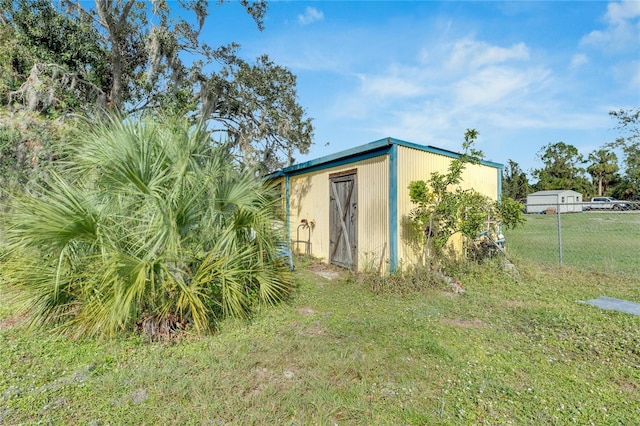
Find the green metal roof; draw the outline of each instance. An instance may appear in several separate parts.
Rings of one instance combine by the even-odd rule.
[[[305,162],[292,165],[272,173],[267,176],[267,180],[282,176],[299,174],[314,170],[318,170],[359,161],[380,155],[386,154],[392,145],[402,146],[453,158],[459,158],[462,154],[432,146],[425,146],[389,137],[369,143]],[[503,164],[482,160],[480,164],[500,169],[504,168]]]

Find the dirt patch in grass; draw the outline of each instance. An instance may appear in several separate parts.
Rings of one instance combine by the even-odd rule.
[[[316,324],[299,330],[299,334],[306,336],[320,336],[325,334],[325,329],[317,321]],[[298,313],[303,316],[309,317],[319,314],[316,310],[310,307],[306,306],[298,309]]]
[[[453,291],[445,290],[443,290],[438,293],[440,294],[447,297],[459,297],[461,293],[457,293]]]
[[[21,314],[12,316],[3,320],[0,320],[0,331],[11,328],[17,326],[25,325],[28,321],[28,316],[25,312]]]
[[[512,308],[525,308],[528,306],[530,306],[530,302],[527,302],[515,300],[505,300],[502,304],[501,306],[505,308],[511,309]]]
[[[319,326],[312,326],[300,331],[300,334],[307,336],[313,337],[314,336],[320,336],[324,335],[326,331],[323,327]]]
[[[344,269],[328,264],[320,262],[313,262],[307,269],[316,275],[321,277],[330,281],[343,276],[343,275],[348,272]]]
[[[488,325],[480,319],[466,320],[455,319],[451,318],[443,317],[442,322],[452,325],[464,328],[482,328]]]
[[[625,392],[632,393],[637,393],[640,388],[635,383],[628,381],[624,380],[626,381],[620,381],[617,383],[620,389]]]
[[[315,314],[316,314],[316,312],[313,308],[309,307],[303,307],[298,309],[298,313],[299,313],[304,316],[311,316]]]

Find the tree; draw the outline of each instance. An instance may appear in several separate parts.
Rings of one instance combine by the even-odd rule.
[[[525,172],[522,171],[517,163],[510,159],[504,173],[502,181],[502,195],[516,200],[525,199],[529,192],[529,183]]]
[[[591,183],[585,177],[585,170],[578,165],[584,163],[583,157],[575,146],[562,142],[550,143],[542,148],[538,154],[539,159],[543,162],[544,168],[533,170],[533,175],[539,180],[535,185],[537,190],[550,190],[569,189],[577,191],[581,193],[586,197],[590,196],[593,192]]]
[[[417,234],[422,236],[421,242],[424,249],[425,259],[432,259],[432,253],[438,261],[444,254],[444,250],[453,235],[460,233],[468,239],[473,239],[484,229],[488,220],[498,220],[507,228],[514,227],[523,222],[520,204],[507,197],[495,202],[474,190],[461,188],[462,174],[468,164],[478,164],[483,153],[473,147],[479,133],[474,129],[467,129],[464,136],[463,154],[451,161],[447,173],[432,172],[428,181],[412,181],[409,186],[410,199],[415,206],[409,215],[414,228],[423,231]]]
[[[202,115],[211,119],[216,132],[223,132],[229,139],[234,152],[245,162],[252,165],[258,165],[261,172],[272,171],[284,165],[293,165],[295,151],[306,153],[313,135],[313,128],[310,119],[304,117],[304,109],[296,102],[296,77],[284,68],[275,64],[265,55],[259,57],[253,66],[238,58],[233,49],[218,51],[217,56],[223,65],[220,75],[213,74],[202,81],[205,86],[201,91],[207,95],[202,104]]]
[[[69,154],[51,171],[48,183],[18,197],[15,210],[5,215],[3,234],[6,250],[2,265],[3,291],[13,291],[21,299],[34,324],[52,324],[77,335],[108,335],[141,327],[151,338],[170,333],[174,328],[189,327],[197,332],[205,332],[226,316],[245,316],[259,303],[275,303],[287,295],[291,287],[290,276],[278,254],[277,245],[284,237],[273,223],[276,205],[270,191],[248,171],[237,167],[229,157],[227,150],[211,146],[208,131],[183,121],[145,119],[125,122],[113,117],[108,123],[84,129],[83,136],[69,147]]]
[[[100,34],[94,26],[89,16],[75,17],[59,13],[51,2],[46,0],[18,1],[0,0],[0,32],[3,36],[0,40],[1,67],[0,72],[0,101],[5,105],[21,104],[32,111],[37,111],[47,114],[59,112],[86,110],[85,104],[91,105],[91,110],[104,107],[106,101],[104,92],[108,84],[108,77],[105,72],[108,52],[99,45]]]
[[[14,105],[19,104],[33,110],[62,113],[77,112],[92,114],[105,108],[125,113],[169,110],[176,114],[190,115],[194,121],[206,120],[232,144],[231,148],[247,162],[264,164],[270,170],[292,161],[294,152],[307,153],[314,132],[311,122],[297,101],[295,76],[288,70],[275,64],[266,56],[260,56],[253,65],[241,58],[236,44],[214,48],[200,41],[200,34],[208,13],[208,2],[204,0],[181,2],[181,12],[164,0],[149,3],[141,0],[106,1],[96,0],[94,7],[70,0],[53,3],[46,0],[1,0],[0,24],[24,45],[28,53],[21,62],[4,70],[4,79],[12,82],[0,95],[3,102]],[[262,30],[267,6],[265,1],[240,0],[241,4]],[[0,43],[0,51],[10,50],[11,40]]]
[[[605,149],[600,149],[590,153],[588,159],[592,164],[587,167],[587,171],[593,178],[598,188],[597,194],[601,196],[606,193],[611,183],[614,181],[616,173],[619,169],[617,161],[618,161],[617,155],[613,152]]]
[[[36,113],[25,111],[9,111],[0,109],[0,211],[8,207],[9,194],[27,190],[34,185],[45,184],[49,177],[48,170],[51,163],[59,159],[59,148],[69,141],[73,136],[74,128],[72,124],[75,120],[50,120]]]
[[[97,72],[102,68],[103,53],[94,49],[98,35],[86,21],[78,22],[56,13],[51,2],[43,1],[33,2],[34,10],[29,9],[24,5],[22,11],[13,11],[21,2],[10,2],[0,0],[0,105],[24,105],[24,108],[0,108],[0,195],[1,209],[7,208],[8,193],[25,189],[30,185],[47,178],[47,167],[49,162],[59,157],[57,150],[73,130],[75,118],[60,118],[60,113],[64,111],[78,111],[86,102],[99,103],[95,87],[103,84]],[[76,71],[81,64],[87,65],[87,71],[82,75]],[[11,12],[14,20],[10,22],[6,16]]]
[[[627,135],[622,137],[628,142],[636,142],[640,140],[640,107],[626,109],[622,109],[615,111],[613,110],[609,112],[610,116],[618,120],[618,129],[627,133]]]
[[[621,183],[617,190],[620,198],[636,198],[640,197],[640,107],[635,107],[627,110],[623,109],[609,112],[610,116],[618,120],[618,124],[617,129],[623,133],[617,140],[609,145],[609,147],[622,149],[624,156],[623,162],[625,166],[625,177],[626,183]]]

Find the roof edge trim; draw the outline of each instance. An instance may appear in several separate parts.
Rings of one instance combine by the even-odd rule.
[[[392,145],[396,145],[445,156],[452,158],[459,158],[462,154],[433,146],[427,146],[388,137],[365,144],[308,161],[283,168],[266,176],[266,179],[273,179],[287,175],[299,173],[306,169],[328,167],[333,163],[338,162],[344,163],[349,158],[362,158],[363,154],[373,155],[375,151],[380,151],[380,155],[387,153],[387,148]],[[499,169],[504,169],[503,164],[485,160],[481,160],[480,164]]]

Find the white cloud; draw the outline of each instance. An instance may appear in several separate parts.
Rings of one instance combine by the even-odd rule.
[[[583,46],[591,46],[608,51],[625,51],[631,49],[638,49],[640,29],[640,2],[636,0],[629,0],[620,2],[610,2],[607,9],[604,19],[606,26],[603,30],[595,30],[584,36],[580,43]]]
[[[420,72],[411,67],[402,68],[395,66],[389,70],[387,74],[370,76],[363,74],[358,74],[361,84],[361,93],[365,96],[372,96],[378,98],[410,98],[424,94],[424,86],[420,83],[423,78]]]
[[[550,71],[541,67],[523,68],[513,68],[498,66],[486,68],[465,78],[448,80],[444,78],[432,84],[441,92],[432,91],[432,96],[423,97],[414,102],[401,105],[397,103],[392,117],[380,121],[379,134],[393,135],[420,143],[436,144],[445,148],[455,149],[459,148],[459,137],[466,127],[508,129],[543,129],[556,124],[559,128],[574,126],[582,117],[577,117],[567,120],[566,114],[557,113],[560,108],[546,89],[551,85],[552,75]],[[581,124],[594,122],[592,116]]]
[[[587,55],[585,54],[579,53],[581,54],[575,54],[572,58],[570,65],[570,69],[575,69],[579,68],[583,65],[589,63],[589,59]]]
[[[640,94],[640,61],[630,61],[632,62],[618,64],[612,67],[613,74],[617,81],[621,82],[621,86],[628,90],[633,91],[637,94]]]
[[[543,85],[550,72],[543,69],[531,68],[525,69],[494,66],[496,67],[488,67],[470,75],[466,78],[457,82],[452,87],[458,102],[467,106],[490,106],[494,107],[517,104],[517,100],[532,91],[536,91]]]
[[[563,74],[555,72],[537,57],[533,58],[525,43],[516,43],[506,47],[464,37],[448,43],[417,46],[413,60],[393,64],[375,74],[357,73],[359,84],[346,94],[331,108],[335,116],[347,122],[360,123],[360,132],[370,132],[373,137],[392,136],[418,143],[431,144],[454,150],[459,149],[461,136],[468,127],[477,128],[496,144],[505,137],[498,134],[517,134],[521,132],[543,132],[550,128],[558,129],[558,135],[577,129],[591,129],[608,119],[606,112],[600,117],[577,112],[574,105],[569,105],[564,100],[570,90]],[[573,64],[577,66],[589,60],[588,55],[580,54],[573,57]],[[492,158],[503,161],[504,152],[494,151]],[[509,144],[508,149],[517,149]]]
[[[636,0],[626,0],[628,1],[616,2],[612,2],[608,4],[607,12],[605,16],[608,21],[615,23],[634,18],[640,16],[640,3]]]
[[[407,129],[419,122],[424,129],[424,116],[414,116],[415,111],[420,111],[425,103],[441,111],[436,115],[432,112],[428,115],[430,126],[448,127],[446,123],[451,117],[461,114],[466,115],[474,108],[480,107],[487,111],[508,108],[517,108],[519,100],[545,89],[551,72],[542,66],[529,64],[530,55],[525,43],[517,43],[508,48],[466,38],[442,45],[416,47],[415,62],[389,65],[387,69],[377,74],[358,73],[357,77],[361,84],[347,96],[340,100],[334,111],[344,117],[360,118],[368,115],[373,116],[384,110],[394,110],[396,115],[394,119]]]
[[[419,95],[423,93],[422,87],[412,82],[396,76],[386,76],[370,78],[365,77],[361,77],[363,85],[363,93],[366,95],[372,95],[378,97],[411,97]]]
[[[324,15],[323,12],[313,7],[306,7],[304,14],[298,15],[298,22],[302,25],[307,25],[324,19]]]
[[[467,39],[457,41],[453,44],[451,56],[449,60],[448,66],[453,69],[459,69],[478,68],[483,66],[503,63],[512,60],[529,60],[529,53],[528,49],[524,43],[519,43],[507,48],[498,46],[489,45],[488,43]]]

